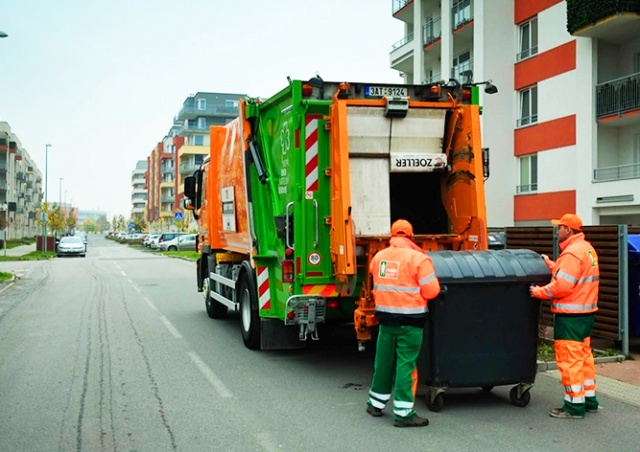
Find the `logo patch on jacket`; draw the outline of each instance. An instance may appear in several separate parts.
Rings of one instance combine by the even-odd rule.
[[[590,251],[589,250],[588,255],[591,261],[591,266],[593,267],[598,266],[598,262],[597,257],[594,251]]]
[[[397,279],[400,265],[398,261],[380,261],[379,276],[383,278]]]

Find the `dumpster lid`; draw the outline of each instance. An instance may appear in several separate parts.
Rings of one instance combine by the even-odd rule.
[[[640,234],[629,234],[627,239],[628,241],[628,251],[640,252]]]
[[[525,249],[508,250],[468,251],[447,251],[427,252],[432,259],[436,275],[441,283],[462,283],[472,281],[479,282],[479,280],[494,281],[548,282],[551,276],[551,272],[539,254],[533,251]]]

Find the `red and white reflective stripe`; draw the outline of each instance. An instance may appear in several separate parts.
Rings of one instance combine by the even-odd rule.
[[[318,121],[319,117],[310,116],[306,116],[305,139],[306,183],[306,191],[318,191]]]
[[[268,267],[258,267],[258,292],[260,309],[271,309],[270,297],[269,282],[269,274]]]

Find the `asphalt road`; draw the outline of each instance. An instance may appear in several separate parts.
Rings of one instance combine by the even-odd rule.
[[[370,418],[364,410],[372,370],[373,346],[363,353],[357,352],[351,329],[336,331],[304,350],[277,352],[247,351],[241,340],[237,313],[231,313],[225,321],[208,319],[202,297],[195,290],[193,263],[137,250],[90,235],[87,258],[56,258],[47,262],[0,262],[0,271],[16,270],[22,276],[14,285],[0,287],[0,451],[380,451],[384,450],[565,451],[634,451],[640,448],[640,409],[600,394],[603,410],[582,420],[554,420],[547,415],[549,409],[561,405],[563,391],[558,379],[539,373],[529,406],[522,409],[509,404],[509,387],[497,387],[489,394],[478,389],[448,390],[441,413],[429,413],[421,397],[415,409],[432,421],[427,428],[394,429],[390,412],[381,418]]]

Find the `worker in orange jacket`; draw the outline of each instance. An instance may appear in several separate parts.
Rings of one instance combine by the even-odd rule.
[[[395,427],[414,427],[427,426],[430,421],[417,415],[413,409],[417,384],[417,371],[416,362],[421,348],[424,325],[426,321],[428,300],[435,298],[439,294],[440,288],[431,260],[424,251],[412,241],[413,229],[409,222],[401,219],[392,224],[390,246],[375,255],[370,265],[370,272],[373,278],[373,294],[376,307],[376,317],[380,323],[374,367],[374,373],[366,410],[372,416],[382,416],[384,407],[391,397],[392,387],[394,395],[393,408]]]
[[[552,220],[552,224],[559,226],[557,233],[561,253],[556,263],[543,254],[542,256],[552,272],[552,281],[545,286],[532,286],[529,291],[534,298],[551,300],[551,310],[554,315],[554,340],[556,361],[565,389],[564,404],[562,408],[552,409],[549,414],[552,418],[567,419],[584,418],[586,412],[597,412],[599,405],[596,395],[595,368],[590,342],[590,338],[595,319],[599,284],[599,272],[598,257],[593,247],[585,238],[582,228],[582,220],[574,214],[566,214],[559,220]]]

